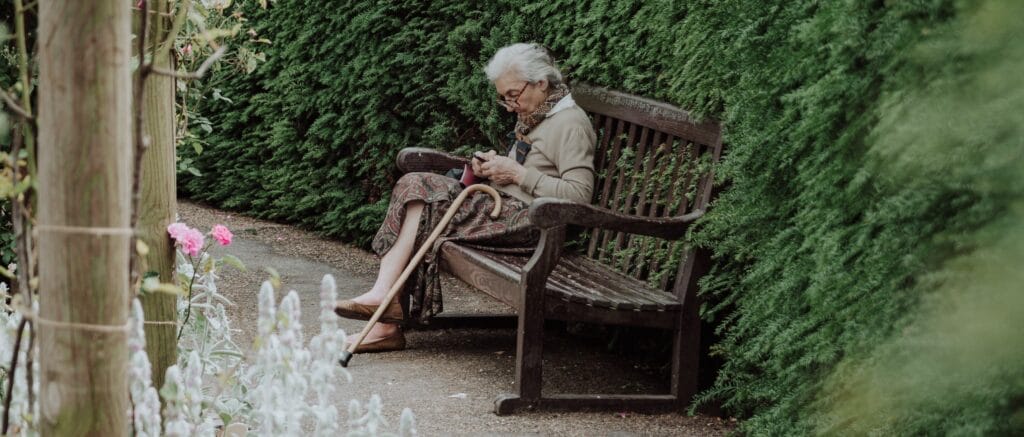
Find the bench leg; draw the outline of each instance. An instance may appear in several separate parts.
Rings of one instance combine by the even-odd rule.
[[[499,396],[495,403],[495,411],[497,415],[507,414],[522,407],[526,407],[541,401],[544,316],[544,301],[547,278],[557,263],[564,240],[565,227],[558,228],[542,230],[539,244],[533,256],[524,268],[520,284],[521,295],[519,305],[515,380],[516,394]]]
[[[519,315],[519,326],[517,334],[517,348],[515,378],[515,388],[517,393],[513,395],[501,395],[495,402],[495,413],[499,415],[508,414],[516,410],[529,407],[541,400],[542,374],[543,338],[544,321],[543,316],[543,301],[535,301],[531,303],[524,303],[523,309]]]
[[[681,410],[687,407],[698,391],[698,381],[700,338],[700,320],[695,310],[693,314],[688,314],[685,308],[680,314],[681,322],[673,331],[673,359],[670,392],[677,401],[677,407]]]
[[[699,315],[700,299],[697,292],[699,279],[705,275],[710,264],[710,253],[703,248],[687,253],[687,261],[681,267],[679,275],[685,278],[685,282],[677,282],[676,292],[683,303],[676,326],[673,330],[673,360],[670,392],[677,398],[679,409],[686,408],[698,392],[701,337],[701,324]]]

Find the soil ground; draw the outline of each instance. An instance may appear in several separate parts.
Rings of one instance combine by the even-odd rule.
[[[647,415],[629,411],[562,413],[529,412],[511,416],[496,416],[492,411],[495,395],[513,390],[515,333],[513,329],[407,331],[408,348],[404,351],[356,355],[349,366],[353,382],[340,381],[338,408],[344,417],[350,399],[366,402],[373,393],[383,397],[385,416],[396,430],[399,415],[405,406],[413,410],[420,436],[450,435],[643,436],[719,436],[728,434],[736,425],[730,420],[715,417],[674,413]],[[223,251],[239,257],[247,267],[246,272],[225,268],[217,287],[236,304],[228,310],[240,345],[250,345],[256,328],[257,294],[269,266],[281,274],[284,290],[297,290],[302,302],[302,314],[307,340],[319,330],[318,287],[324,274],[335,276],[340,298],[352,298],[369,289],[376,275],[377,259],[372,253],[291,226],[255,219],[183,201],[178,206],[181,221],[200,229],[208,229],[215,224],[225,224],[235,233],[234,243]],[[546,330],[544,366],[544,393],[650,393],[667,391],[667,382],[638,361],[630,361],[631,357],[604,351],[604,344],[582,335],[570,335],[563,326]],[[445,310],[455,312],[508,314],[510,309],[454,279],[445,278]],[[348,332],[358,332],[364,322],[342,319],[342,327]]]

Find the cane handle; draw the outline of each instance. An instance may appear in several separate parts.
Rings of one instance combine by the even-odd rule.
[[[475,191],[483,191],[492,196],[495,203],[493,210],[490,215],[493,220],[499,217],[502,206],[502,202],[500,194],[491,186],[483,184],[476,184],[468,186],[463,192],[462,191],[455,202],[453,202],[453,205],[460,205],[462,201],[470,194]]]

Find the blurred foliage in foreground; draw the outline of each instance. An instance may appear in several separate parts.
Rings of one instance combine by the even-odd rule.
[[[1004,205],[986,224],[960,238],[958,252],[944,261],[938,270],[921,276],[916,288],[925,298],[900,332],[870,352],[844,360],[830,378],[821,398],[826,413],[816,431],[833,434],[950,435],[1007,435],[1024,433],[1024,258],[1024,49],[1023,2],[1007,0],[978,4],[958,23],[915,51],[915,62],[923,71],[936,72],[915,86],[886,95],[882,120],[874,131],[873,151],[893,184],[915,186],[951,185],[964,187]]]

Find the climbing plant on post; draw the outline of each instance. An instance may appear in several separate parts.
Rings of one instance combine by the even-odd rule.
[[[52,0],[38,3],[39,73],[38,116],[40,154],[38,174],[38,234],[40,309],[36,323],[39,333],[41,363],[40,388],[40,429],[43,435],[126,435],[129,429],[127,377],[127,349],[125,340],[128,305],[132,146],[131,103],[131,48],[130,10],[123,0],[65,1]]]

